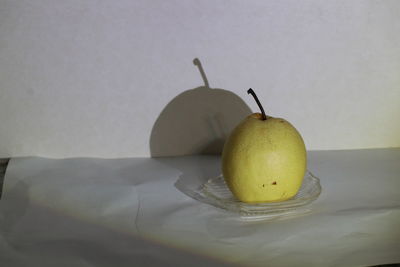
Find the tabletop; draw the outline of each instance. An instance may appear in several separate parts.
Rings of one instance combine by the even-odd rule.
[[[6,266],[272,266],[370,266],[400,262],[400,149],[369,149],[371,150],[308,151],[308,169],[321,180],[322,194],[309,206],[310,212],[291,218],[268,220],[247,220],[237,214],[213,206],[193,198],[184,189],[193,186],[197,186],[220,174],[220,156],[193,156],[162,158],[136,158],[114,159],[83,158],[53,159],[33,157],[11,159],[6,170],[0,207],[0,262]]]

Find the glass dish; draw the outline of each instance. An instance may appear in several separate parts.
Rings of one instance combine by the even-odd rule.
[[[321,185],[318,177],[314,176],[311,172],[307,171],[303,180],[302,186],[297,194],[292,198],[288,200],[280,202],[265,203],[251,204],[242,202],[236,199],[228,188],[222,175],[210,179],[199,188],[196,195],[201,198],[202,201],[214,206],[220,208],[249,217],[258,217],[290,216],[301,213],[309,212],[309,209],[302,208],[317,199],[321,192]]]

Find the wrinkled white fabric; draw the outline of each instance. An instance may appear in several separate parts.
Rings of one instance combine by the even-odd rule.
[[[400,149],[379,149],[375,150],[310,152],[308,169],[321,179],[322,193],[318,199],[310,205],[311,213],[296,218],[270,221],[247,221],[234,214],[214,207],[189,197],[182,188],[196,186],[220,173],[219,157],[207,156],[149,159],[142,158],[114,159],[77,158],[71,159],[17,158],[10,161],[5,178],[2,198],[0,202],[0,262],[2,266],[215,266],[231,265],[264,266],[362,266],[400,262]]]

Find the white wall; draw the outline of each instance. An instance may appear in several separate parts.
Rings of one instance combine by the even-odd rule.
[[[163,140],[170,148],[165,153],[179,154],[205,152],[204,147],[217,140],[218,147],[230,128],[248,109],[244,102],[254,111],[258,109],[246,90],[250,87],[255,89],[269,114],[286,118],[298,128],[310,150],[400,147],[400,1],[194,1],[126,1],[60,1],[46,0],[26,1],[0,0],[0,157],[32,155],[55,157],[88,156],[111,157],[149,156],[152,129],[159,115],[171,100],[173,104],[163,123],[166,133],[159,132],[158,136],[176,135],[173,141]],[[201,60],[211,87],[222,88],[216,101],[210,88],[198,88],[187,100],[177,96],[188,90],[204,85],[198,69],[191,61],[196,57]],[[229,123],[225,123],[230,113],[229,106],[236,111]],[[212,103],[203,107],[204,101]]]

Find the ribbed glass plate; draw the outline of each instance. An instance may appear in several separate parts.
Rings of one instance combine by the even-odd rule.
[[[214,178],[209,179],[206,183],[201,186],[197,194],[207,201],[207,203],[217,207],[237,213],[243,216],[255,216],[266,215],[271,216],[280,215],[289,215],[294,213],[318,198],[321,192],[320,180],[310,172],[307,171],[303,180],[302,186],[297,194],[292,198],[288,200],[280,202],[263,203],[251,204],[242,202],[236,199],[228,188],[222,175]]]

